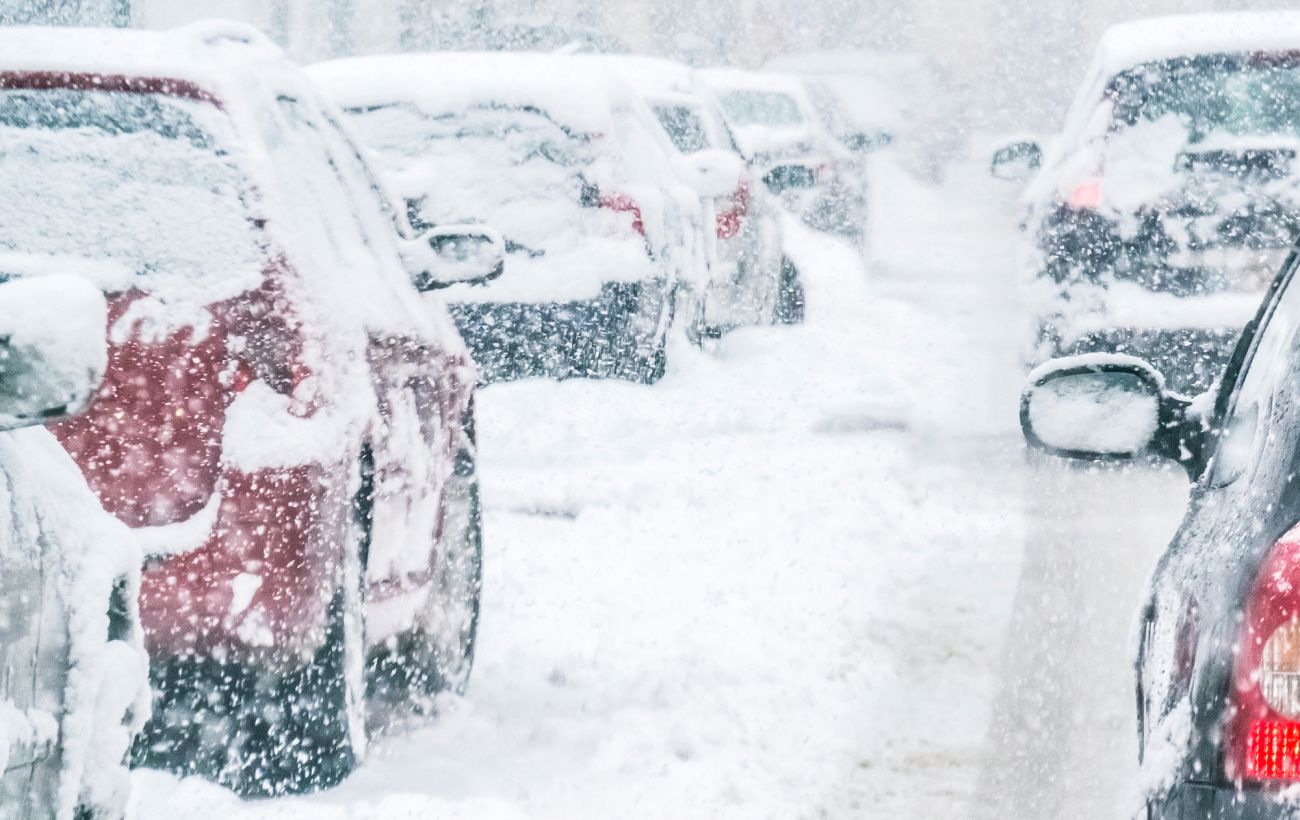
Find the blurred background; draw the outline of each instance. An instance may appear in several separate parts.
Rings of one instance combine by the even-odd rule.
[[[442,48],[473,48],[513,33],[517,48],[564,47],[578,41],[598,50],[622,50],[668,56],[696,64],[726,63],[756,68],[781,55],[832,50],[877,53],[898,72],[925,73],[925,93],[949,95],[961,103],[953,106],[954,125],[966,130],[1052,130],[1060,120],[1100,33],[1113,22],[1156,14],[1277,7],[1268,0],[1055,0],[1045,3],[1020,0],[716,0],[304,0],[2,0],[0,22],[14,24],[110,25],[164,28],[210,16],[250,21],[268,32],[302,62],[343,55]]]

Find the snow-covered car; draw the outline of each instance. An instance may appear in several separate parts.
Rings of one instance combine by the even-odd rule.
[[[494,268],[481,231],[400,237],[393,212],[311,82],[253,29],[212,23],[166,32],[13,28],[0,35],[0,272],[19,280],[61,270],[87,277],[108,297],[108,361],[103,384],[84,414],[49,425],[107,511],[129,527],[145,555],[139,606],[154,693],[152,716],[134,747],[134,763],[208,777],[250,796],[310,790],[338,783],[365,753],[365,693],[404,698],[464,687],[477,621],[480,556],[471,414],[475,372],[444,307],[416,291]]]
[[[1036,248],[1034,298],[1040,331],[1034,358],[1095,350],[1129,351],[1156,361],[1175,385],[1190,392],[1206,388],[1221,372],[1240,328],[1251,315],[1300,228],[1300,60],[1300,15],[1288,12],[1155,18],[1117,25],[1103,36],[1093,63],[1069,113],[1061,138],[1044,155],[1041,169],[1027,189],[1027,226]],[[1007,161],[1022,162],[1023,150],[1007,155]]]
[[[96,392],[108,358],[103,335],[106,301],[92,284],[64,274],[0,284],[0,431],[0,455],[0,699],[0,816],[18,818],[121,818],[129,789],[127,758],[132,739],[149,713],[149,687],[136,600],[140,575],[140,554],[128,529],[104,511],[76,466],[42,424],[83,410]]]
[[[1021,405],[1022,426],[1030,444],[1055,455],[1102,461],[1157,456],[1182,464],[1193,481],[1188,512],[1148,583],[1140,624],[1137,663],[1139,750],[1150,817],[1171,820],[1202,818],[1270,820],[1294,816],[1294,793],[1300,781],[1300,526],[1300,498],[1295,491],[1300,462],[1300,314],[1300,255],[1292,255],[1269,291],[1269,297],[1245,329],[1223,377],[1213,391],[1191,400],[1170,391],[1159,372],[1147,362],[1121,354],[1093,353],[1048,362],[1032,375]]]
[[[713,92],[738,150],[758,170],[769,189],[781,196],[786,206],[814,228],[857,236],[864,232],[866,216],[866,171],[850,151],[838,143],[822,125],[815,106],[802,81],[794,77],[729,68],[712,68],[699,71],[701,79]]]
[[[764,70],[802,77],[826,128],[848,149],[861,154],[891,144],[893,154],[901,156],[903,164],[928,180],[939,180],[947,163],[957,155],[962,141],[962,119],[953,102],[960,97],[953,93],[951,80],[934,60],[916,52],[886,53],[859,50],[794,53],[775,58],[764,65]]]
[[[580,58],[560,55],[468,52],[352,58],[318,64],[307,70],[347,114],[349,127],[370,147],[391,188],[405,201],[412,224],[488,223],[501,232],[507,254],[503,273],[489,282],[454,286],[441,291],[486,383],[530,377],[614,377],[650,383],[663,376],[675,288],[681,276],[699,277],[704,264],[699,196],[677,180],[647,124],[632,109],[636,101]]]
[[[664,149],[674,156],[679,175],[700,195],[705,211],[705,224],[716,227],[706,240],[709,273],[702,287],[692,290],[687,310],[688,329],[705,337],[717,336],[730,329],[746,325],[801,322],[804,314],[804,294],[796,266],[785,254],[781,224],[777,213],[778,203],[739,154],[710,92],[702,87],[691,68],[668,60],[635,56],[594,56],[585,59],[616,72],[638,93],[655,119],[651,127],[661,138]],[[679,297],[678,310],[688,303]]]

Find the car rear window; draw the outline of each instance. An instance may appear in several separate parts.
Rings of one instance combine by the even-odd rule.
[[[792,96],[778,92],[746,89],[736,89],[723,92],[720,96],[722,107],[729,121],[736,125],[796,126],[805,122],[796,100]]]
[[[1148,63],[1117,75],[1109,84],[1106,96],[1114,102],[1112,128],[1119,129],[1172,115],[1186,124],[1193,142],[1215,132],[1236,135],[1263,135],[1280,134],[1300,136],[1300,56],[1290,54],[1270,55],[1263,54],[1245,55],[1222,54],[1188,57]]]
[[[105,289],[152,288],[176,279],[237,292],[260,281],[264,255],[247,203],[248,185],[232,158],[233,132],[223,112],[211,103],[147,93],[54,88],[0,90],[0,185],[7,195],[0,199],[0,256],[67,264],[94,259]]]

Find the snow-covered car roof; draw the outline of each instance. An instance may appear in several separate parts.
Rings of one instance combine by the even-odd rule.
[[[587,62],[610,67],[643,94],[652,94],[658,96],[693,95],[697,93],[700,85],[693,69],[687,65],[663,58],[635,55],[584,55],[580,58]]]
[[[1097,48],[1093,72],[1111,75],[1145,62],[1193,55],[1269,51],[1300,50],[1300,12],[1227,12],[1153,17],[1113,25],[1104,33]]]
[[[772,72],[759,72],[733,68],[713,67],[698,70],[699,76],[710,86],[720,89],[737,89],[767,91],[783,93],[793,96],[802,101],[806,99],[806,90],[801,79],[795,76]]]
[[[335,103],[346,110],[402,102],[409,103],[429,115],[457,112],[487,102],[505,107],[537,107],[572,129],[590,133],[609,133],[613,130],[610,109],[617,85],[591,70],[591,66],[571,56],[532,53],[475,52],[448,52],[431,54],[403,54],[356,57],[318,63],[307,68],[308,75],[327,88]]]
[[[292,66],[279,49],[256,28],[228,21],[205,21],[167,31],[49,27],[0,27],[0,72],[14,71],[31,72],[87,73],[185,81],[219,98],[236,76],[255,68],[264,72],[276,64],[288,69]],[[238,47],[238,58],[234,60],[226,46]]]
[[[1094,129],[1094,110],[1101,103],[1107,84],[1117,75],[1144,63],[1181,57],[1221,54],[1300,51],[1300,12],[1224,12],[1153,17],[1118,24],[1109,28],[1100,40],[1089,69],[1072,103],[1055,150],[1044,160],[1043,169],[1025,190],[1026,198],[1032,201],[1048,196],[1055,187],[1053,179],[1058,161]]]

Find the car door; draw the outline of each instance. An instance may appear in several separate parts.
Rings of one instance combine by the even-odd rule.
[[[347,225],[339,228],[365,252],[369,266],[351,265],[347,273],[357,279],[349,285],[385,308],[383,321],[370,324],[366,357],[377,404],[367,443],[371,490],[368,545],[364,558],[367,640],[376,643],[410,628],[429,600],[442,530],[446,495],[453,477],[456,454],[465,444],[461,425],[474,381],[467,361],[450,354],[440,340],[458,338],[440,305],[426,303],[415,290],[401,262],[397,241],[397,226],[363,160],[335,124],[308,100],[281,96],[278,102],[283,114],[329,169],[318,182]]]

